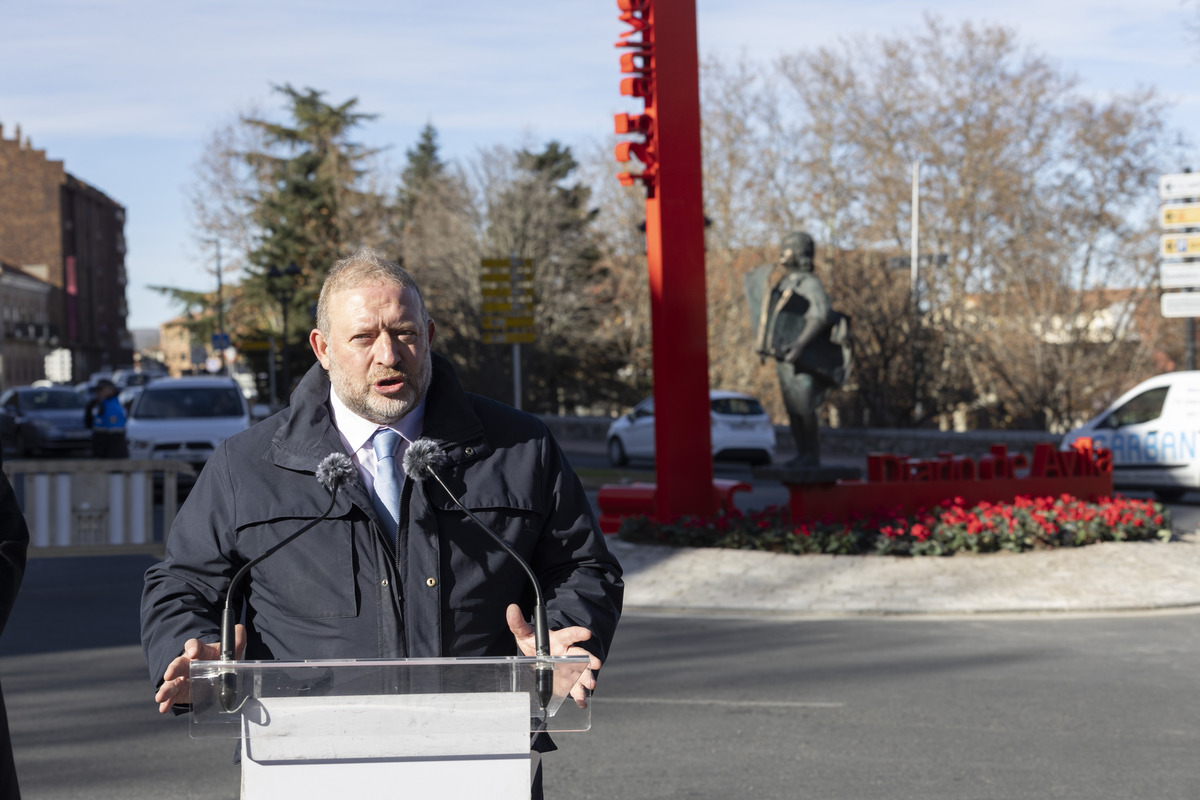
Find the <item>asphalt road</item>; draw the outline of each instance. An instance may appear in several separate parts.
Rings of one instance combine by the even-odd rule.
[[[560,751],[547,758],[548,796],[580,798],[830,798],[834,800],[964,798],[1193,798],[1200,794],[1195,757],[1200,748],[1195,679],[1200,672],[1199,615],[1187,614],[914,619],[801,619],[630,615],[623,621],[594,706],[593,731],[559,737]],[[181,798],[227,799],[237,797],[238,774],[228,742],[189,740],[185,721],[158,716],[137,639],[136,609],[146,557],[35,559],[0,647],[0,676],[8,705],[19,771],[27,800]]]
[[[591,733],[564,739],[547,772],[548,796],[587,798],[795,798],[868,799],[1067,798],[1072,799],[1193,798],[1200,794],[1195,755],[1200,742],[1194,686],[1200,662],[1196,615],[1081,618],[784,620],[645,616],[625,619],[595,702]]]

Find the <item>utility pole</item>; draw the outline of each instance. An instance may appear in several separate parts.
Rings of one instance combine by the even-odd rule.
[[[910,290],[912,311],[913,423],[917,422],[921,415],[919,380],[920,371],[919,366],[920,350],[919,333],[921,325],[919,301],[919,161],[913,161],[912,167],[911,236],[910,265],[911,283]]]
[[[220,239],[207,239],[207,242],[215,245],[217,289],[217,300],[216,304],[217,316],[217,329],[213,339],[214,345],[222,343],[225,331],[223,293],[223,282]],[[219,355],[221,366],[220,374],[226,374],[227,366],[225,362],[224,347],[220,347]]]

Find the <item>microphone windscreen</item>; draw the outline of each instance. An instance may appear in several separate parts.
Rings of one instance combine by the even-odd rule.
[[[403,468],[406,475],[417,481],[422,481],[429,477],[435,469],[445,463],[446,455],[433,440],[422,437],[412,442],[408,447],[403,457]]]
[[[343,453],[334,452],[324,458],[319,464],[316,470],[316,478],[328,491],[333,492],[346,481],[351,479],[355,473],[356,469],[350,457]]]

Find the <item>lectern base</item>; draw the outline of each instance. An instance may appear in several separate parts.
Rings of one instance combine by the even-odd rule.
[[[524,800],[530,796],[529,708],[527,695],[520,693],[474,693],[326,698],[261,698],[243,710],[242,800],[325,800],[336,797],[438,798],[442,800],[477,800],[481,797]]]

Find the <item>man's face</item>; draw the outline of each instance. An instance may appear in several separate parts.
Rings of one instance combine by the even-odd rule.
[[[432,370],[430,349],[434,334],[434,322],[424,322],[418,295],[414,289],[404,289],[385,283],[368,283],[338,292],[329,297],[329,325],[328,338],[317,329],[310,334],[310,342],[317,357],[329,374],[333,389],[342,402],[355,413],[379,425],[397,422],[423,399],[430,383]]]

